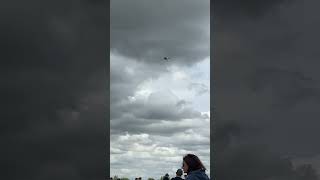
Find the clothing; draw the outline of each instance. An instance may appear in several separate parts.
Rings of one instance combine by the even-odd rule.
[[[177,176],[171,179],[172,180],[184,180],[180,177]]]
[[[205,174],[205,170],[200,169],[198,170],[197,170],[189,172],[185,180],[209,180],[209,177]]]

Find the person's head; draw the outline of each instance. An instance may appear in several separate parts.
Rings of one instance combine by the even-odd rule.
[[[201,170],[206,170],[206,169],[200,160],[196,155],[192,154],[188,154],[183,157],[183,162],[182,167],[184,172],[188,174],[189,173],[196,170],[203,169]]]
[[[169,174],[166,173],[164,177],[163,176],[163,180],[169,180]]]
[[[139,177],[138,180],[141,180],[143,178]]]
[[[183,172],[182,169],[178,169],[176,172],[176,176],[180,176],[178,177],[182,176]]]

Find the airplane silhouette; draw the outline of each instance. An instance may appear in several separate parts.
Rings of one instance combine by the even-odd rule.
[[[163,59],[167,61],[171,58],[168,57],[164,57]]]

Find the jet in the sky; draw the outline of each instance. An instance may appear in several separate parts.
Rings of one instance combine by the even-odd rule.
[[[164,57],[163,59],[167,61],[171,58],[168,57]]]

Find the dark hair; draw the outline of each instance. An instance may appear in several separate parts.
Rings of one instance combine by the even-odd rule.
[[[188,154],[183,157],[183,161],[188,165],[188,169],[186,173],[188,174],[190,172],[201,169],[202,170],[206,170],[206,169],[200,160],[196,155],[192,154]]]
[[[181,176],[182,176],[183,173],[182,169],[179,169],[176,171],[176,175]]]
[[[170,180],[169,177],[169,175],[167,173],[163,178],[163,180]]]

